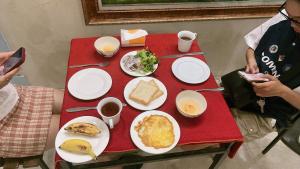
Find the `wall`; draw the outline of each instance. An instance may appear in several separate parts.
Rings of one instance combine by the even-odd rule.
[[[21,73],[26,75],[32,85],[42,85],[60,88],[64,88],[66,67],[68,58],[70,43],[70,39],[78,37],[86,37],[119,34],[120,28],[141,28],[145,29],[150,33],[156,33],[177,32],[184,29],[190,30],[198,33],[198,38],[202,50],[206,52],[206,57],[209,65],[213,73],[217,76],[219,76],[235,68],[243,67],[245,63],[244,55],[246,47],[242,36],[266,19],[223,20],[213,21],[179,22],[173,23],[138,24],[122,25],[88,26],[85,25],[80,0],[32,0],[28,1],[22,0],[0,0],[0,32],[3,33],[12,49],[16,49],[22,45],[26,48],[28,56]]]

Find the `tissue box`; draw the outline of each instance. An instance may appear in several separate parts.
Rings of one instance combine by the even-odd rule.
[[[121,45],[122,47],[139,46],[145,46],[146,35],[148,35],[148,34],[145,30],[139,29],[127,30],[121,29]]]

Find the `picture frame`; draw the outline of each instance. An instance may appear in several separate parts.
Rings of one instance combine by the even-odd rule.
[[[118,6],[114,8],[110,8],[104,7],[99,3],[102,0],[81,0],[86,25],[116,24],[137,23],[169,22],[186,21],[209,20],[231,19],[252,18],[260,18],[274,16],[272,15],[276,14],[282,2],[277,0],[276,3],[260,3],[249,5],[236,5],[238,4],[223,6],[225,5],[205,6],[206,5],[198,6],[194,5],[191,7],[185,7],[182,5],[179,7],[166,6],[165,8],[141,8],[138,6],[131,6],[131,8],[121,8]],[[150,6],[153,4],[147,4],[143,6]]]

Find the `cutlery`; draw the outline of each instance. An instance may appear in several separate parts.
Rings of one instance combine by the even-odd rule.
[[[184,53],[180,54],[170,55],[159,57],[162,58],[176,58],[186,56],[202,55],[206,54],[203,52],[192,52],[190,53]]]
[[[76,68],[80,67],[93,66],[97,66],[104,67],[109,65],[109,61],[104,61],[104,62],[92,64],[88,64],[74,65],[68,67],[71,68]]]
[[[216,92],[221,91],[225,90],[224,89],[224,87],[221,87],[217,88],[209,88],[203,89],[199,89],[193,90],[197,92],[206,91],[218,91]],[[182,90],[188,90],[190,89],[186,89],[182,88]]]
[[[66,109],[66,112],[76,112],[80,111],[93,110],[97,110],[97,107],[93,106],[89,106],[91,107],[75,107]],[[124,106],[128,106],[127,105],[126,103],[122,103],[124,108]]]

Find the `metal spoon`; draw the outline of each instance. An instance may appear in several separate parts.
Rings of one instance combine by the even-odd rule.
[[[89,66],[97,66],[104,67],[109,65],[109,61],[104,61],[104,62],[93,64],[88,64],[76,65],[72,65],[68,67],[70,68],[75,68]]]
[[[76,112],[80,111],[93,110],[97,110],[97,107],[92,106],[90,107],[75,107],[67,109],[66,108],[66,112]],[[124,108],[124,106],[128,106],[127,105],[126,103],[122,103]]]
[[[199,89],[193,90],[197,92],[206,91],[223,91],[224,89],[224,87],[220,87],[218,88],[209,88],[203,89]],[[190,89],[186,89],[182,88],[182,90],[188,90]]]

